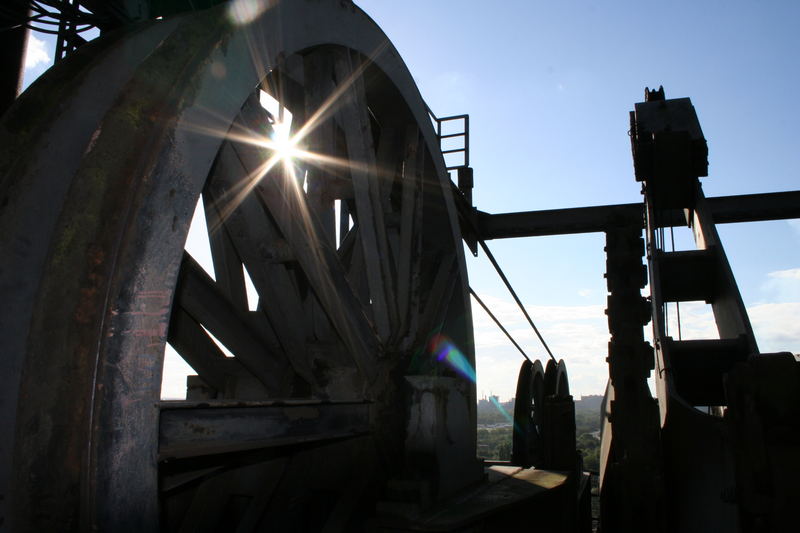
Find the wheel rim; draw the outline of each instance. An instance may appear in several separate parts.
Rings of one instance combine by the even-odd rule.
[[[250,396],[267,398],[311,394],[334,400],[376,400],[378,413],[385,412],[396,390],[375,391],[377,384],[395,383],[407,369],[407,356],[424,344],[429,334],[444,333],[471,358],[471,337],[462,254],[441,156],[433,149],[433,133],[410,77],[392,49],[377,57],[366,78],[370,83],[383,76],[403,104],[396,114],[420,128],[412,136],[421,149],[414,153],[401,149],[399,166],[407,171],[415,160],[430,178],[400,196],[438,196],[438,208],[420,211],[419,216],[448,223],[428,237],[408,225],[408,203],[401,201],[398,240],[426,251],[445,237],[447,261],[431,253],[419,255],[425,263],[443,265],[432,273],[405,260],[395,262],[392,280],[406,279],[412,297],[394,303],[395,307],[416,310],[402,319],[374,309],[380,305],[374,271],[366,272],[366,293],[373,304],[364,305],[364,286],[345,298],[341,282],[352,283],[346,272],[332,273],[333,262],[315,272],[307,239],[287,240],[302,274],[291,280],[296,291],[308,290],[291,310],[292,298],[269,293],[268,300],[286,303],[267,320],[322,310],[341,346],[329,358],[352,356],[354,371],[322,380],[296,355],[297,336],[282,328],[271,338],[267,327],[239,337],[223,324],[213,324],[216,291],[241,308],[241,275],[225,265],[225,248],[233,245],[236,255],[247,255],[246,247],[236,247],[236,213],[248,209],[247,200],[225,221],[226,235],[217,239],[218,282],[213,287],[181,252],[193,206],[216,158],[215,172],[230,145],[193,127],[210,107],[218,120],[213,128],[224,131],[262,75],[248,66],[250,44],[274,53],[266,63],[280,65],[272,73],[289,73],[291,58],[324,42],[339,42],[366,55],[385,37],[360,14],[335,6],[318,6],[313,12],[292,4],[285,9],[266,13],[245,30],[212,32],[223,8],[186,18],[141,65],[94,135],[66,195],[62,213],[73,213],[73,227],[57,228],[29,331],[47,331],[46,322],[68,315],[85,328],[72,329],[66,324],[28,346],[21,396],[37,401],[20,404],[17,426],[17,480],[24,481],[30,471],[40,477],[31,491],[19,490],[14,499],[22,511],[44,503],[51,517],[33,519],[29,524],[78,524],[106,528],[153,529],[158,519],[158,439],[160,364],[168,328],[172,339],[187,355],[200,322],[236,346],[237,363],[253,376]],[[292,205],[279,188],[263,183],[256,187],[259,203],[268,207],[264,222],[272,222],[281,235],[309,232],[290,214],[279,214],[279,205]],[[241,257],[265,298],[277,274],[272,263],[256,273],[257,260]],[[314,19],[323,30],[313,37],[287,31],[281,43],[275,26],[295,24]],[[226,190],[213,180],[205,184],[206,209],[212,216]],[[372,198],[369,186],[355,210],[359,238],[367,240],[364,219]],[[265,347],[293,354],[289,362],[276,358],[266,366],[251,354]],[[342,43],[332,19],[361,30],[359,43]],[[129,129],[153,132],[126,149],[113,145]],[[382,425],[376,440],[378,448],[394,436],[402,421]],[[228,386],[216,378],[227,375],[205,367],[202,378],[218,392]],[[37,463],[58,445],[64,446],[57,468]],[[355,104],[342,120],[365,120],[366,105]],[[414,361],[414,372],[436,373],[435,363],[423,358]],[[69,494],[57,504],[43,491],[41,479],[53,479],[52,494]],[[52,344],[64,346],[68,361],[53,365]],[[40,430],[42,412],[50,420],[64,419],[47,435]],[[57,401],[49,387],[67,375],[63,398]],[[348,246],[345,235],[338,247],[321,251],[329,259]],[[200,306],[186,295],[204,291],[212,294]],[[395,101],[369,103],[369,110],[398,107]],[[188,49],[181,69],[174,69],[177,50]],[[375,330],[354,311],[370,309]],[[366,448],[360,444],[339,453],[352,456]],[[163,480],[175,494],[174,470]],[[380,270],[385,263],[365,257],[363,262]],[[351,160],[357,145],[352,139],[345,139]],[[243,393],[227,390],[221,395],[241,399]],[[155,89],[144,82],[161,77],[161,84]],[[68,270],[77,281],[65,282],[63,272]],[[326,330],[325,320],[317,320],[313,327]],[[391,122],[391,113],[372,117]],[[271,260],[281,261],[276,246]],[[383,290],[384,303],[394,294]],[[338,303],[349,313],[334,311]],[[220,63],[227,74],[220,80]],[[109,162],[108,153],[121,155]],[[75,226],[84,232],[73,237]]]
[[[544,374],[540,360],[532,362],[527,360],[522,363],[519,373],[514,410],[514,422],[512,434],[512,463],[526,467],[536,464],[541,454],[542,424],[542,415],[541,408],[543,404],[544,382]]]

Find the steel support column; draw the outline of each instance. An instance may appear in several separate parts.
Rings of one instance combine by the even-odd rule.
[[[0,32],[0,64],[2,68],[0,75],[0,115],[4,114],[14,101],[20,91],[23,82],[24,62],[28,32],[25,24],[30,10],[26,4],[11,2],[0,13],[0,28],[13,28]]]

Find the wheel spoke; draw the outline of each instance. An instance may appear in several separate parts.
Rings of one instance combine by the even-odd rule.
[[[340,84],[351,82],[343,94],[346,104],[337,109],[337,119],[344,129],[349,157],[355,163],[350,166],[357,214],[370,292],[370,298],[376,328],[381,339],[388,340],[396,312],[393,308],[395,299],[391,274],[388,261],[382,259],[390,257],[381,203],[372,130],[369,118],[362,76],[354,76],[351,56],[349,52],[341,51],[334,56],[335,72]]]
[[[178,304],[173,308],[168,334],[168,341],[188,364],[195,370],[207,385],[220,392],[225,392],[227,378],[224,366],[225,361],[230,361],[241,367],[240,363],[234,358],[226,358],[224,354],[203,329],[201,325]]]
[[[223,224],[218,212],[210,198],[209,194],[202,195],[215,276],[217,284],[223,291],[233,304],[242,309],[248,309],[248,304],[242,262],[236,251],[227,229]]]
[[[398,152],[401,152],[402,148],[396,127],[384,123],[381,127],[377,153],[377,180],[380,184],[380,195],[379,200],[383,214],[386,227],[392,230],[387,233],[389,238],[398,231],[399,214],[394,212],[391,200],[392,193],[395,181],[398,175],[398,169],[403,158],[398,156]]]
[[[452,296],[455,287],[459,280],[457,273],[457,263],[454,255],[448,254],[438,261],[439,266],[431,288],[427,293],[427,299],[416,336],[416,343],[424,343],[428,337],[438,334],[443,325],[449,302]]]
[[[401,177],[400,171],[403,163],[402,152],[402,144],[397,133],[397,129],[389,125],[382,125],[377,155],[378,179],[381,183],[380,190],[380,201],[384,219],[390,254],[383,259],[389,266],[392,277],[395,294],[393,333],[395,335],[400,311],[397,305],[397,285],[398,281],[397,268],[397,260],[399,249],[400,213],[395,210],[392,200],[392,194],[396,184]]]
[[[360,234],[356,231],[351,232],[352,238],[345,241],[345,244],[352,242],[353,243],[348,257],[349,261],[347,267],[347,277],[355,293],[365,309],[369,310],[373,309],[369,306],[369,286],[367,280],[365,271],[367,267],[364,258],[363,249],[360,244]]]
[[[273,352],[262,338],[248,324],[248,315],[232,304],[203,269],[188,254],[184,254],[176,296],[176,304],[207,329],[235,354],[239,361],[257,377],[271,393],[279,395],[287,394],[287,379],[289,368],[284,355]]]
[[[336,251],[319,236],[318,222],[305,203],[305,197],[291,181],[292,177],[280,167],[276,167],[261,179],[255,187],[256,194],[266,207],[288,244],[331,322],[343,340],[365,379],[369,381],[375,372],[375,357],[378,351],[377,340],[358,300],[350,287]],[[244,144],[236,144],[233,149],[245,169],[257,169],[262,168],[268,151]],[[254,130],[267,119],[261,106],[251,100],[242,110],[241,121],[248,128]]]
[[[307,193],[309,210],[315,214],[320,224],[321,237],[337,246],[336,242],[334,194],[330,185],[336,178],[325,161],[320,161],[308,166],[308,186]],[[310,116],[324,105],[326,99],[333,91],[332,67],[329,54],[316,52],[311,52],[305,59],[305,105],[306,115]],[[337,157],[334,121],[321,117],[308,136],[308,148],[310,152]]]
[[[314,127],[309,130],[304,140],[309,152],[330,158],[321,157],[317,160],[306,161],[305,170],[307,183],[306,198],[309,211],[318,222],[318,237],[334,248],[339,246],[336,237],[336,201],[343,191],[343,187],[335,185],[343,183],[341,168],[336,168],[332,161],[342,156],[337,148],[337,133],[334,122],[326,115],[317,117]],[[333,91],[332,67],[329,54],[316,51],[307,55],[303,60],[305,82],[303,91],[305,116],[312,116],[325,105],[325,100]],[[308,298],[306,302],[307,312],[311,318],[317,338],[325,339],[332,337],[331,324],[316,298]],[[349,216],[345,210],[345,219]]]
[[[410,126],[406,133],[407,145],[402,181],[402,194],[400,240],[400,247],[398,261],[398,290],[399,324],[398,337],[407,339],[412,337],[418,318],[414,304],[418,301],[419,275],[419,263],[422,234],[421,230],[422,204],[421,183],[424,158],[424,144],[420,138],[419,131],[416,126]]]
[[[249,174],[242,164],[233,146],[226,142],[217,159],[214,172],[207,186],[216,210],[224,221],[221,229],[226,229],[231,236],[237,253],[242,258],[260,298],[260,309],[268,318],[271,328],[296,372],[310,383],[314,383],[306,342],[308,335],[302,301],[295,276],[287,270],[287,264],[293,260],[292,252],[267,213],[253,194],[246,195],[235,204],[236,191],[240,191]]]

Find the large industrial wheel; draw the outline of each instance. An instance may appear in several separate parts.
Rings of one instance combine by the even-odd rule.
[[[325,0],[281,2],[264,11],[232,11],[228,6],[147,24],[91,43],[37,82],[4,118],[0,159],[0,282],[1,414],[6,429],[0,438],[1,518],[15,530],[212,530],[329,531],[358,529],[382,495],[381,484],[401,471],[406,419],[405,374],[459,376],[427,346],[444,347],[474,365],[464,259],[449,184],[427,110],[404,64],[378,28],[351,3]],[[190,379],[190,401],[160,402],[162,363],[167,340],[200,376]],[[209,230],[214,279],[183,248],[197,201],[202,202]],[[276,137],[290,111],[295,146]],[[270,113],[259,104],[263,91],[277,100],[279,110]],[[247,298],[244,269],[258,292],[258,308]],[[214,338],[234,354],[227,358]]]

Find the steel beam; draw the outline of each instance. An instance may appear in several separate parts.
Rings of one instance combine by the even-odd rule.
[[[523,212],[492,214],[478,211],[478,227],[480,236],[485,240],[507,238],[602,232],[606,231],[611,220],[638,220],[643,225],[643,204],[637,203]],[[800,191],[783,192],[707,198],[715,223],[748,222],[800,218]],[[669,212],[664,221],[666,226],[678,226],[686,224],[682,211],[675,210]]]
[[[297,400],[280,402],[161,402],[159,433],[159,460],[182,458],[325,441],[363,435],[369,432],[369,404],[361,402],[339,403]]]
[[[751,222],[800,218],[800,191],[780,192],[706,198],[708,203],[715,223]]]
[[[3,29],[0,33],[0,55],[2,59],[0,71],[0,116],[13,104],[23,84],[24,61],[28,37],[28,31],[25,25],[29,15],[29,8],[27,3],[17,2],[9,2],[0,13],[0,24]]]

